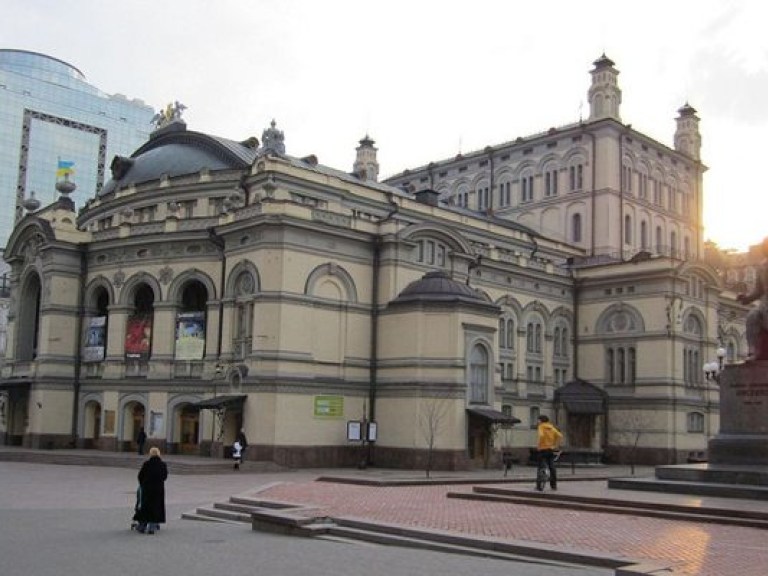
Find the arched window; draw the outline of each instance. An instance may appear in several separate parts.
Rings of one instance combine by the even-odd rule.
[[[555,326],[553,333],[553,356],[557,358],[563,358],[568,356],[568,329],[564,326]]]
[[[662,230],[660,226],[656,226],[656,252],[660,254],[662,254],[664,250],[663,249],[663,243]]]
[[[523,172],[521,176],[521,202],[528,202],[533,201],[534,197],[534,179],[532,171],[529,169]]]
[[[625,215],[624,222],[624,240],[625,244],[632,244],[632,219],[630,215]]]
[[[641,223],[641,250],[648,250],[648,234],[647,223],[643,220]]]
[[[698,412],[692,412],[687,414],[687,431],[693,433],[703,433],[704,431],[705,418],[703,414]]]
[[[233,337],[233,351],[235,358],[241,360],[245,359],[252,349],[254,309],[255,281],[251,271],[243,270],[237,277],[235,285],[235,311]]]
[[[568,171],[569,177],[569,192],[578,191],[583,189],[583,165],[580,161],[571,164]]]
[[[499,320],[499,348],[503,350],[510,350],[514,349],[514,320],[505,316]]]
[[[553,162],[549,162],[544,169],[544,187],[545,196],[550,197],[557,196],[559,187],[558,182],[558,172],[557,165]]]
[[[470,395],[469,402],[477,404],[486,404],[488,401],[489,367],[489,356],[487,351],[484,346],[477,344],[472,349],[470,360]]]
[[[40,277],[34,272],[26,280],[19,294],[19,312],[17,316],[16,327],[18,332],[17,359],[21,361],[30,361],[35,359],[39,352],[39,337],[41,314],[41,286]]]
[[[581,214],[574,214],[572,217],[572,241],[575,243],[580,243],[582,240],[582,223]]]
[[[675,231],[670,232],[670,250],[671,250],[670,254],[673,256],[677,256],[678,254],[679,248],[677,244],[677,235]]]

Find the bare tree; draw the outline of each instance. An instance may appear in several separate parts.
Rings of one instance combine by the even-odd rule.
[[[433,462],[433,456],[435,444],[438,436],[444,427],[448,411],[448,404],[446,398],[433,397],[424,400],[420,403],[419,412],[419,428],[427,446],[426,477],[429,478]]]
[[[637,451],[641,437],[651,429],[651,420],[648,414],[644,412],[634,411],[623,414],[620,427],[615,425],[610,428],[611,444],[618,448],[627,448],[627,459],[630,466],[631,475],[635,474]]]

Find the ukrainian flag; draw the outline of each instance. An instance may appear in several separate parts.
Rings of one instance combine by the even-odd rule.
[[[74,161],[68,161],[58,160],[58,165],[56,173],[56,177],[62,177],[74,174]]]

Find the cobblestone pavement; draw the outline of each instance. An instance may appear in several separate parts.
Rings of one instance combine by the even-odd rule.
[[[675,574],[688,574],[702,576],[764,576],[768,570],[768,532],[760,529],[603,513],[587,512],[513,504],[461,500],[446,497],[447,492],[472,491],[472,486],[375,487],[325,482],[291,482],[268,487],[259,493],[261,497],[309,505],[322,515],[352,517],[425,529],[447,530],[465,534],[538,543],[564,549],[595,551],[642,560],[669,562],[674,566]]]

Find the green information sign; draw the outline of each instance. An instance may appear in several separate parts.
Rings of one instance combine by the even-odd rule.
[[[314,396],[314,417],[319,418],[342,418],[344,414],[344,400],[343,396]]]

